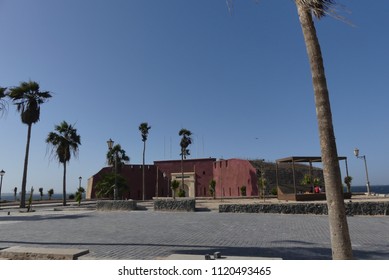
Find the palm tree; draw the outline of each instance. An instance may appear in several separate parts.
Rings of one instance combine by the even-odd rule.
[[[21,190],[21,195],[20,208],[25,208],[26,190],[27,177],[28,161],[30,144],[31,134],[31,129],[33,124],[39,121],[40,117],[40,105],[47,101],[51,96],[50,91],[40,91],[40,87],[39,84],[33,81],[27,82],[21,82],[19,86],[11,88],[8,95],[17,107],[17,111],[21,113],[21,121],[28,126],[27,140],[24,164],[22,183]]]
[[[327,15],[331,8],[335,4],[335,0],[295,0],[309,60],[310,64],[313,83],[321,150],[323,166],[323,172],[326,189],[326,196],[328,207],[328,211],[332,249],[332,255],[333,259],[352,259],[353,257],[350,237],[346,215],[343,194],[343,189],[335,137],[333,126],[331,109],[321,49],[314,24],[312,15],[319,19]]]
[[[63,178],[63,205],[66,206],[66,168],[67,164],[70,160],[72,155],[76,157],[78,156],[79,149],[79,145],[81,145],[80,137],[77,133],[77,129],[70,125],[66,121],[62,121],[60,124],[55,126],[55,131],[49,133],[46,139],[46,143],[52,147],[52,154],[59,162],[63,164],[64,169]]]
[[[6,108],[6,103],[4,99],[6,95],[6,92],[7,88],[0,87],[0,117],[3,114]]]
[[[181,136],[182,137],[180,143],[181,151],[180,156],[181,154],[181,187],[183,190],[184,186],[184,173],[183,162],[186,158],[187,155],[190,155],[190,152],[188,148],[189,145],[192,144],[192,138],[190,137],[192,134],[192,132],[184,128],[182,128],[179,132],[179,136]]]
[[[310,64],[314,90],[315,102],[319,132],[324,178],[326,189],[326,197],[328,206],[331,242],[333,259],[352,259],[352,250],[343,197],[343,189],[332,119],[332,116],[322,54],[312,15],[319,19],[329,14],[333,6],[336,5],[335,0],[294,0],[296,5]],[[226,0],[229,9],[232,9],[232,0]]]
[[[121,144],[117,144],[112,147],[112,148],[108,150],[106,157],[109,165],[111,165],[114,167],[113,172],[115,175],[115,182],[114,187],[115,185],[114,192],[114,201],[115,199],[116,201],[119,190],[118,189],[118,184],[117,180],[118,178],[117,174],[121,172],[121,169],[124,162],[128,162],[130,159],[126,154],[125,150],[121,148]],[[111,139],[109,140],[113,142]]]
[[[142,140],[144,144],[143,151],[142,173],[142,200],[145,200],[145,157],[146,143],[148,136],[149,130],[151,129],[151,125],[150,127],[147,122],[146,122],[139,124],[139,131],[141,132]]]

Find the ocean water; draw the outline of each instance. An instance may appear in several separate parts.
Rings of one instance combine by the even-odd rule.
[[[372,186],[370,187],[371,191],[371,193],[382,194],[389,194],[389,185],[383,185],[379,186]],[[358,193],[366,193],[367,191],[367,187],[365,186],[351,186],[351,192]]]
[[[3,193],[5,194],[1,194],[1,201],[5,201],[3,200],[10,201],[15,201],[15,198],[13,193]],[[61,199],[63,198],[62,193],[58,194],[53,194],[51,198],[52,200]],[[33,200],[40,200],[41,198],[41,197],[38,191],[37,195],[35,192],[33,195]],[[44,194],[42,198],[44,200],[50,199],[49,198],[47,194],[46,194]],[[30,195],[28,192],[26,195],[26,200],[28,200],[30,196]],[[20,194],[17,194],[17,200],[20,200]],[[67,193],[67,197],[69,197],[70,194],[75,194],[73,193]],[[83,199],[85,199],[85,194],[84,192]]]

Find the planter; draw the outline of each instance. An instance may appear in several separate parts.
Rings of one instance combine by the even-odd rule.
[[[136,210],[137,206],[137,205],[136,201],[132,200],[99,200],[101,201],[97,201],[96,208],[97,210],[102,211],[127,211]]]
[[[175,200],[171,199],[159,199],[154,201],[154,210],[157,211],[171,211],[190,212],[194,212],[195,210],[195,199],[191,199],[179,198]]]

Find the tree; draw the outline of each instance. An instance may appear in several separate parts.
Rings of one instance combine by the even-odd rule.
[[[49,189],[48,192],[49,200],[51,200],[53,193],[54,195],[54,190],[53,189]]]
[[[14,199],[16,202],[17,198],[17,187],[15,187],[14,190]]]
[[[326,196],[328,207],[328,213],[330,228],[330,233],[333,259],[352,259],[352,251],[351,242],[345,210],[342,182],[339,164],[331,111],[330,103],[321,49],[313,20],[314,15],[318,20],[329,14],[332,8],[335,4],[335,0],[294,0],[296,5],[307,51],[312,77],[319,134],[323,169],[324,181],[326,188]],[[226,0],[229,8],[232,8],[232,0]]]
[[[350,237],[346,215],[343,194],[343,189],[333,124],[331,109],[322,54],[312,15],[319,19],[327,15],[332,6],[336,4],[334,0],[295,0],[298,14],[305,42],[311,70],[314,91],[317,119],[319,132],[323,169],[324,180],[326,189],[326,196],[328,207],[328,212],[333,259],[352,259],[353,257]]]
[[[28,165],[29,152],[31,135],[31,129],[33,124],[39,121],[40,117],[40,105],[47,101],[51,96],[50,91],[40,91],[40,87],[39,84],[33,81],[27,82],[21,82],[19,86],[11,88],[8,94],[9,97],[17,107],[17,111],[21,114],[21,121],[28,126],[27,139],[23,172],[22,184],[21,189],[21,195],[20,208],[25,208],[26,192]]]
[[[173,180],[171,183],[172,195],[173,193],[173,199],[175,200],[176,191],[180,184],[177,180]]]
[[[63,164],[64,171],[63,174],[63,205],[66,206],[66,168],[67,164],[70,160],[72,155],[75,157],[78,157],[79,147],[81,144],[80,137],[77,133],[77,129],[72,126],[74,125],[70,125],[65,121],[61,121],[60,125],[56,125],[54,131],[49,133],[46,139],[46,143],[51,147],[51,154],[57,159],[60,164]]]
[[[7,88],[0,87],[0,117],[3,114],[6,108],[6,103],[4,98],[6,97],[6,92]]]
[[[43,196],[43,189],[41,186],[39,189],[40,196],[40,200],[42,200]]]
[[[347,192],[350,193],[351,193],[351,183],[353,179],[351,176],[346,176],[344,179],[344,183],[346,184],[347,188]]]
[[[130,159],[126,154],[125,150],[121,148],[120,144],[115,144],[112,148],[108,150],[106,157],[109,165],[113,166],[113,170],[114,178],[117,178],[117,173],[121,173],[121,169],[124,162],[128,162]],[[116,200],[119,192],[117,184],[117,181],[114,181],[114,197],[113,195],[114,200]],[[115,193],[115,189],[116,191],[116,196]]]
[[[75,199],[78,203],[79,207],[80,206],[82,199],[83,193],[85,193],[85,189],[84,188],[80,186],[77,191],[75,195]]]
[[[125,179],[122,176],[113,174],[111,173],[107,173],[109,174],[104,175],[102,179],[96,184],[95,188],[96,192],[96,196],[99,198],[107,198],[111,199],[114,197],[114,193],[115,183],[117,184],[118,194],[119,196],[123,196],[128,188],[127,187],[127,183]]]
[[[151,130],[151,126],[149,126],[147,122],[146,122],[139,124],[139,129],[141,133],[143,144],[144,142],[143,152],[142,171],[142,200],[145,200],[145,157],[146,143],[148,136],[150,128]]]
[[[216,181],[213,179],[212,179],[209,184],[209,191],[210,195],[214,198],[212,199],[215,199],[216,189]]]
[[[179,136],[181,136],[182,137],[180,143],[181,151],[180,156],[181,154],[181,188],[184,188],[184,172],[183,163],[186,158],[187,155],[190,155],[190,152],[188,148],[189,145],[192,144],[192,138],[190,137],[192,134],[192,132],[184,128],[182,128],[179,132]]]

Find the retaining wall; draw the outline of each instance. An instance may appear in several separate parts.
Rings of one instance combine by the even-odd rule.
[[[100,211],[125,211],[136,210],[137,206],[137,205],[136,201],[132,200],[101,200],[96,202],[96,209]]]
[[[287,204],[223,204],[219,205],[219,212],[222,213],[232,212],[235,213],[266,213],[289,214],[308,214],[327,215],[328,213],[327,203],[289,203]],[[389,202],[345,202],[346,214],[350,216],[355,215],[389,215]]]
[[[159,199],[154,201],[154,210],[157,211],[177,211],[190,212],[194,212],[195,210],[195,199],[175,199],[177,200],[169,199]]]

